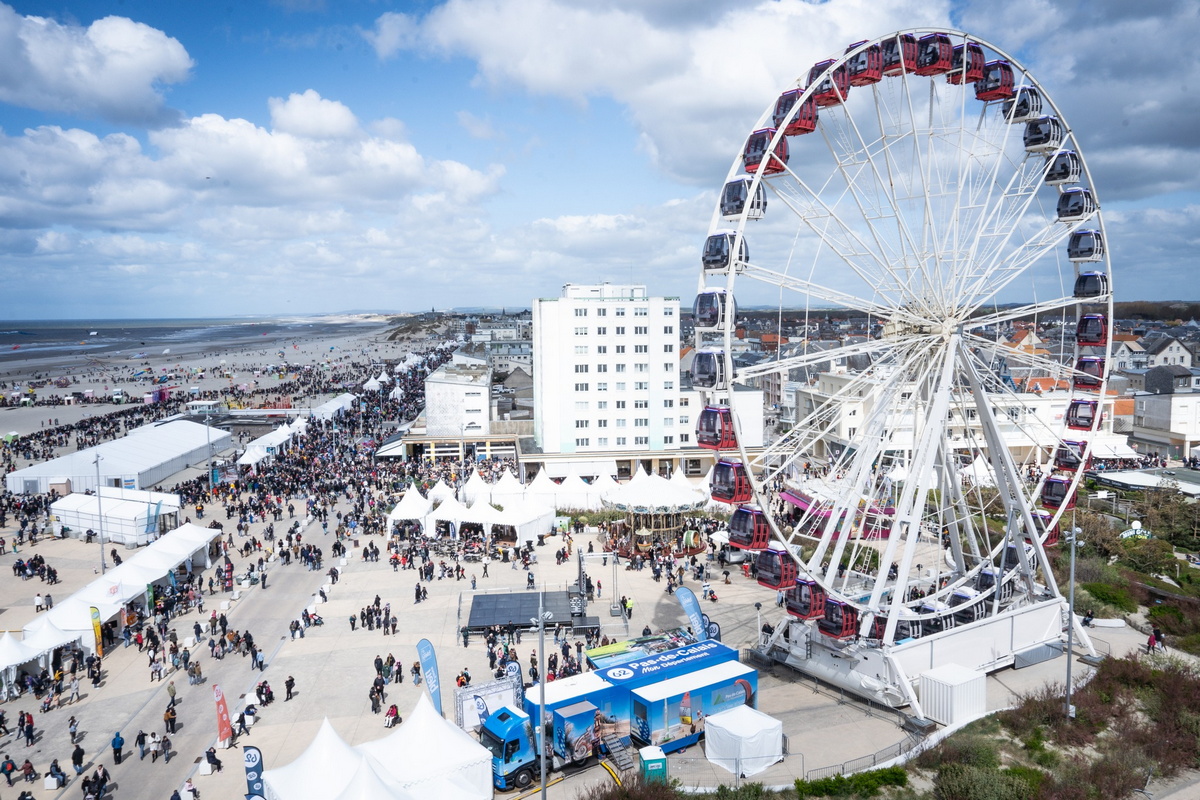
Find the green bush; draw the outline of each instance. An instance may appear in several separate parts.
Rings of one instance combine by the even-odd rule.
[[[812,781],[797,779],[795,783],[795,789],[799,798],[812,797],[849,797],[853,796],[868,797],[874,796],[883,787],[888,786],[907,787],[908,778],[906,769],[897,766],[853,774],[849,776],[837,775]]]
[[[1131,596],[1126,588],[1097,582],[1089,582],[1080,586],[1098,601],[1115,607],[1125,612],[1132,613],[1137,611],[1137,603]]]
[[[1029,787],[1030,797],[1036,796],[1047,777],[1047,773],[1035,768],[1023,766],[1011,766],[1004,769],[1003,771],[1024,781]],[[1038,756],[1055,755],[1048,751],[1040,754]]]
[[[966,764],[947,764],[939,770],[934,780],[934,797],[938,800],[1028,800],[1033,794],[1033,788],[1022,774]]]

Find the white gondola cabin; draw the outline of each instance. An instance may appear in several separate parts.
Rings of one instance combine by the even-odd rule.
[[[1073,262],[1097,262],[1103,259],[1105,251],[1103,235],[1101,231],[1093,229],[1073,231],[1068,241],[1068,259]]]
[[[1063,141],[1064,129],[1060,121],[1055,116],[1043,116],[1027,122],[1023,136],[1024,147],[1027,152],[1036,153],[1052,151],[1058,149]]]
[[[704,270],[713,271],[727,270],[731,265],[731,254],[733,250],[736,234],[731,231],[720,231],[707,237],[702,254],[702,262]],[[748,261],[748,243],[743,236],[738,245],[738,258],[735,267]]]
[[[1106,273],[1100,272],[1082,272],[1077,277],[1073,289],[1073,297],[1080,299],[1090,299],[1102,297],[1109,293],[1109,281]]]
[[[1075,187],[1064,190],[1059,196],[1057,206],[1057,219],[1062,222],[1072,222],[1086,219],[1095,213],[1097,207],[1089,188]]]
[[[742,177],[730,181],[723,187],[721,202],[721,213],[724,218],[735,218],[739,216],[745,211],[748,219],[756,220],[764,217],[767,204],[764,188],[760,183],[754,191],[752,199],[750,190],[751,178]],[[750,202],[747,210],[747,201]]]
[[[718,349],[705,349],[697,352],[693,358],[691,369],[691,379],[693,386],[700,389],[721,390],[728,388],[728,377],[726,373],[726,364],[724,352]]]
[[[1047,185],[1060,185],[1078,182],[1082,173],[1082,160],[1075,151],[1065,150],[1055,154],[1047,159],[1044,180]]]
[[[724,289],[705,289],[696,296],[693,305],[693,322],[696,329],[704,331],[719,331],[724,329],[728,310],[730,317],[736,317],[736,302],[731,294]]]
[[[1006,120],[1010,123],[1023,123],[1041,117],[1043,104],[1040,92],[1032,86],[1022,86],[1015,89],[1013,97],[1004,104],[1003,111]]]

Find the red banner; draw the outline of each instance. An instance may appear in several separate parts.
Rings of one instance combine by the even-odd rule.
[[[225,696],[219,685],[213,684],[214,699],[216,703],[218,731],[218,740],[232,740],[233,736],[233,730]]]

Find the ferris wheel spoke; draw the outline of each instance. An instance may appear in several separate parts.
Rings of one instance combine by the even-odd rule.
[[[782,273],[754,264],[748,264],[742,272],[745,276],[767,284],[806,295],[817,300],[887,319],[897,316],[898,310],[891,306],[875,301],[866,300],[851,294],[839,291],[815,282]]]
[[[992,313],[977,314],[971,317],[970,328],[976,329],[994,326],[1028,317],[1071,308],[1079,304],[1080,299],[1072,295],[1067,295],[1013,308],[1008,308]]]

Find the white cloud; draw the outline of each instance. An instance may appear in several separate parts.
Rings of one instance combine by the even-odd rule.
[[[158,30],[123,17],[111,16],[95,21],[88,27],[64,24],[42,17],[19,15],[11,6],[0,4],[0,101],[45,111],[57,111],[141,124],[163,124],[174,116],[163,107],[162,87],[186,80],[193,63],[182,43]]]
[[[500,136],[489,117],[479,117],[467,110],[460,110],[456,115],[458,123],[472,138],[484,140],[495,139]]]
[[[273,128],[277,131],[312,138],[349,138],[359,134],[359,124],[354,114],[343,103],[324,99],[311,88],[300,94],[292,93],[287,100],[272,97],[268,101]]]
[[[401,50],[412,47],[416,33],[416,24],[413,18],[405,14],[394,12],[387,12],[378,17],[373,31],[361,31],[364,38],[372,45],[380,59],[388,59]]]

